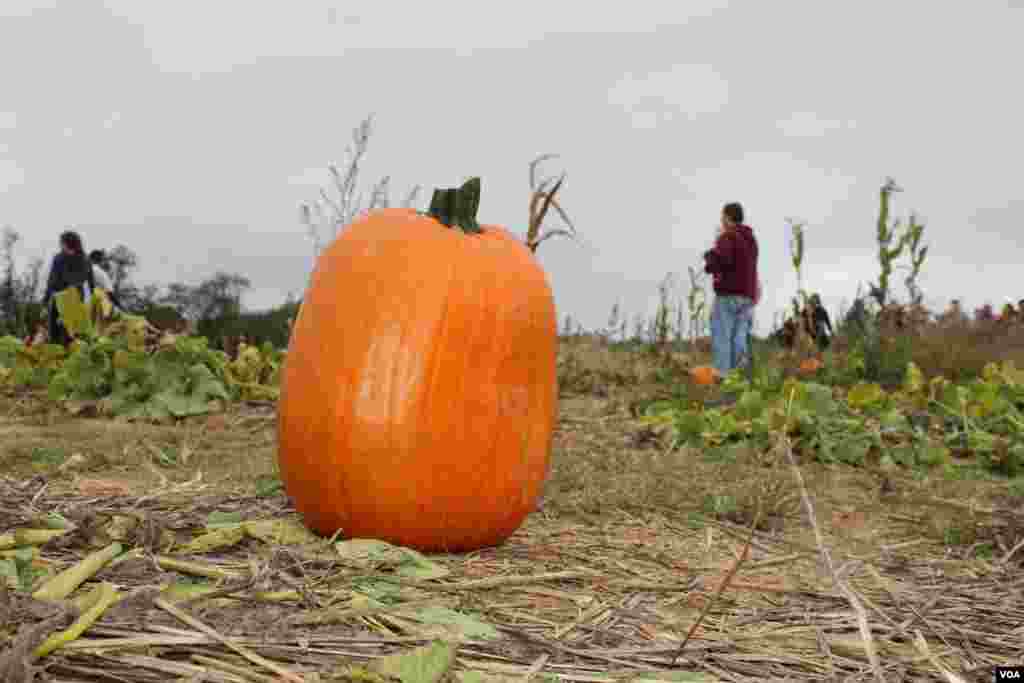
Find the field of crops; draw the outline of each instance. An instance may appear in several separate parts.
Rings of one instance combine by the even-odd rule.
[[[98,324],[69,350],[0,340],[0,374],[4,395],[0,450],[0,572],[6,579],[0,610],[9,647],[0,659],[5,681],[30,681],[29,666],[41,667],[61,681],[271,680],[417,681],[579,680],[825,680],[877,670],[909,680],[966,680],[1017,658],[1024,643],[1024,613],[1019,608],[1024,518],[1019,514],[1024,380],[1012,363],[992,363],[977,379],[953,383],[909,367],[902,386],[885,388],[857,377],[858,357],[836,355],[814,375],[798,375],[780,358],[760,358],[753,382],[737,374],[718,387],[694,387],[686,371],[705,357],[564,338],[559,363],[562,398],[553,465],[542,505],[507,544],[471,554],[425,556],[387,544],[316,538],[303,528],[276,476],[273,402],[282,351],[247,347],[233,360],[201,338],[153,335],[142,321],[124,318]]]
[[[261,348],[244,346],[233,360],[225,352],[212,349],[205,338],[173,335],[153,329],[144,318],[128,314],[114,314],[102,295],[91,308],[83,304],[73,289],[59,299],[64,318],[79,337],[69,348],[47,343],[32,345],[13,337],[0,337],[0,386],[10,391],[45,390],[48,397],[73,413],[87,413],[131,419],[170,420],[222,411],[229,402],[241,400],[275,400],[282,353],[268,345]]]
[[[284,489],[278,455],[279,385],[286,350],[242,344],[228,355],[205,338],[161,331],[139,316],[117,312],[101,290],[85,304],[73,288],[55,298],[61,319],[77,340],[67,347],[0,337],[0,681],[30,683],[38,673],[60,681],[344,681],[421,683],[522,681],[975,680],[996,665],[1018,663],[1024,643],[1020,569],[1024,564],[1024,374],[1014,363],[1014,328],[923,323],[891,328],[885,307],[814,362],[805,335],[787,349],[758,341],[753,370],[706,384],[707,352],[700,345],[669,341],[673,311],[665,300],[646,337],[612,342],[618,321],[599,335],[564,334],[558,352],[559,417],[543,497],[515,534],[501,545],[467,553],[426,554],[371,538],[319,537],[311,532]],[[893,231],[880,231],[882,284],[906,245],[915,275],[922,264],[921,225],[914,222],[895,248]],[[308,464],[302,419],[291,418],[301,476],[321,476],[323,463]],[[696,331],[706,313],[699,275],[693,268],[686,302]],[[803,255],[802,230],[795,226],[794,266],[799,276]],[[479,186],[469,183],[448,198],[478,199]],[[334,306],[329,292],[308,297],[305,306]],[[306,365],[310,382],[321,382],[319,365]],[[416,470],[411,479],[433,477],[433,466]],[[538,347],[555,351],[542,332]]]
[[[888,392],[876,383],[859,381],[848,387],[829,385],[827,377],[784,378],[780,368],[769,369],[750,382],[737,374],[726,380],[722,389],[733,398],[727,407],[706,407],[704,402],[683,397],[655,401],[643,409],[647,425],[668,425],[674,441],[726,457],[735,449],[752,449],[761,453],[771,450],[780,432],[790,436],[798,453],[821,462],[860,466],[923,468],[937,467],[947,472],[959,462],[977,464],[993,472],[1013,477],[1020,473],[1024,456],[1024,374],[1011,363],[987,365],[982,377],[957,385],[939,376],[926,380],[914,363],[910,363],[902,387]]]
[[[1024,214],[1011,166],[1020,148],[1021,105],[983,85],[1014,80],[1023,2],[931,6],[891,2],[879,11],[759,3],[613,4],[577,12],[471,3],[378,8],[368,3],[265,3],[240,15],[226,3],[6,2],[0,10],[8,70],[0,121],[0,683],[955,683],[1024,680],[1024,290],[1016,283],[1011,233]],[[440,77],[485,107],[445,107]]]

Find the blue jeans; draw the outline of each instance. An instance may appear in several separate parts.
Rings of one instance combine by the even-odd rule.
[[[723,376],[732,370],[746,364],[749,360],[748,337],[751,331],[753,316],[753,301],[748,297],[727,295],[723,296],[716,295],[712,310],[711,321],[713,365]]]

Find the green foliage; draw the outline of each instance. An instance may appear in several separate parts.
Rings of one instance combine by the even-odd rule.
[[[889,280],[893,270],[893,264],[902,253],[906,242],[904,237],[897,238],[900,224],[898,219],[891,226],[889,220],[891,193],[902,191],[890,177],[880,190],[880,206],[877,227],[878,258],[881,269],[878,282],[874,289],[875,298],[880,306],[887,304],[890,289]]]
[[[31,546],[24,546],[16,549],[10,559],[0,558],[0,582],[5,582],[17,590],[26,593],[30,592],[37,578],[46,573],[34,565],[35,551]]]
[[[55,345],[26,347],[22,341],[11,337],[0,338],[0,385],[13,389],[45,388],[50,399],[63,402],[94,403],[101,413],[128,419],[165,420],[209,413],[234,400],[275,400],[278,395],[278,383],[283,354],[268,343],[261,348],[243,345],[234,361],[222,351],[211,349],[206,338],[166,335],[155,344],[148,338],[146,320],[122,313],[111,319],[102,297],[95,298],[91,309],[83,304],[75,289],[60,294],[59,306],[77,337],[68,349]]]
[[[253,312],[242,312],[237,315],[200,321],[196,333],[209,339],[213,345],[219,344],[222,337],[237,337],[244,334],[255,344],[271,343],[275,348],[283,348],[287,347],[291,332],[290,321],[296,317],[299,306],[299,302],[288,302],[281,306],[267,311]]]
[[[54,466],[62,464],[68,458],[68,453],[58,447],[35,447],[31,452],[30,457],[33,464]]]
[[[876,231],[876,238],[878,246],[878,258],[881,269],[877,285],[873,286],[873,295],[881,307],[889,302],[890,280],[896,263],[905,252],[909,257],[908,273],[904,280],[912,303],[920,303],[923,296],[917,285],[917,280],[928,252],[928,246],[921,244],[925,225],[919,221],[917,215],[912,215],[908,223],[901,228],[901,222],[898,218],[890,224],[889,218],[891,197],[892,193],[902,191],[890,177],[880,190],[880,205]]]
[[[264,475],[256,478],[255,483],[256,495],[262,497],[274,495],[284,490],[283,482],[276,476]]]
[[[695,339],[703,333],[707,323],[707,298],[704,286],[704,274],[702,269],[689,266],[688,271],[690,282],[690,287],[687,297],[688,310],[690,326],[688,333],[691,340]]]
[[[84,304],[80,293],[76,287],[70,287],[54,295],[57,311],[66,330],[72,337],[87,336],[94,332],[89,312],[89,308]]]
[[[846,398],[847,404],[851,409],[863,411],[881,408],[884,404],[886,399],[886,394],[878,384],[861,382],[852,387],[848,392]]]
[[[867,314],[861,327],[851,327],[845,334],[850,351],[845,356],[841,382],[845,384],[851,381],[862,381],[876,382],[888,387],[899,386],[902,382],[905,369],[917,357],[917,340],[908,335],[886,335],[880,327],[876,316]]]
[[[686,401],[664,401],[647,407],[647,421],[670,425],[675,441],[701,449],[716,459],[731,459],[744,450],[768,451],[773,445],[773,434],[787,433],[798,452],[823,462],[859,466],[874,464],[919,468],[948,467],[954,458],[969,459],[993,474],[1011,477],[1024,473],[1024,373],[1010,364],[990,364],[980,379],[958,385],[939,377],[927,380],[919,368],[911,362],[903,373],[903,383],[888,391],[879,383],[861,380],[847,389],[818,382],[789,379],[779,382],[760,374],[751,385],[738,376],[732,380],[731,390],[737,398],[729,408],[712,408]]]
[[[280,381],[280,372],[284,358],[284,352],[274,348],[268,341],[260,348],[250,345],[243,345],[239,349],[237,358],[224,368],[224,374],[229,386],[234,387],[240,397],[249,400],[276,400],[278,396],[278,388]]]
[[[921,242],[925,224],[918,222],[917,216],[912,215],[905,234],[906,243],[910,262],[909,271],[904,281],[912,303],[917,304],[921,302],[923,295],[917,284],[921,269],[928,253],[928,245],[922,246]]]

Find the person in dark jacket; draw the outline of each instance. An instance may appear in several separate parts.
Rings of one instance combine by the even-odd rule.
[[[748,342],[753,320],[753,308],[759,296],[758,259],[758,244],[751,228],[744,224],[744,210],[738,202],[724,205],[721,215],[721,227],[714,247],[704,254],[705,272],[712,274],[715,297],[711,318],[713,364],[721,375],[744,365],[750,360]]]
[[[868,313],[865,302],[863,298],[856,298],[851,308],[846,314],[844,321],[845,326],[850,330],[857,334],[862,334],[866,331],[866,327],[868,318]]]
[[[827,311],[824,306],[823,307],[819,294],[815,294],[810,298],[811,310],[811,315],[813,327],[813,336],[820,350],[824,351],[831,344],[831,337],[834,333],[831,321]]]
[[[50,343],[68,345],[72,341],[59,316],[54,296],[72,286],[78,289],[83,301],[87,300],[85,286],[88,285],[90,292],[96,287],[90,263],[86,256],[80,235],[73,231],[66,231],[60,235],[61,250],[53,258],[43,300],[44,307],[48,312]]]

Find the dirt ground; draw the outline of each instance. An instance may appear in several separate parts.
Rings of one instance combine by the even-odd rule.
[[[792,470],[781,454],[716,460],[693,450],[675,449],[633,417],[631,407],[658,387],[642,380],[615,382],[591,366],[592,382],[577,381],[562,399],[551,476],[540,508],[506,546],[469,556],[440,558],[465,589],[451,606],[479,615],[502,632],[496,646],[466,645],[458,667],[503,676],[556,675],[565,680],[670,680],[643,671],[688,670],[709,677],[671,680],[870,680],[873,665],[886,680],[991,680],[992,665],[1018,663],[1024,650],[1023,549],[1019,486],[990,478],[949,480],[926,472],[888,473],[805,462],[799,464],[829,556],[858,597],[875,642],[870,652],[849,597],[826,570]],[[143,425],[68,416],[47,403],[25,396],[0,400],[0,476],[14,490],[32,493],[34,511],[71,510],[82,501],[114,511],[118,500],[165,499],[162,515],[199,500],[210,502],[203,510],[242,510],[254,500],[263,500],[260,515],[290,513],[276,476],[274,406],[248,405],[174,426]],[[204,667],[204,655],[227,662],[232,653],[215,640],[204,639],[106,654],[94,649],[100,639],[140,626],[102,620],[79,639],[92,647],[66,648],[35,663],[56,680],[105,680],[98,670],[112,671],[107,680],[168,680],[171,674],[142,655]],[[351,613],[345,633],[280,635],[306,644],[306,657],[264,644],[264,654],[315,680],[334,680],[324,674],[326,652],[361,663],[427,640],[416,631]],[[236,637],[254,639],[261,626],[232,630],[224,603],[216,600],[195,612]],[[512,581],[483,598],[473,582],[554,572],[528,590]],[[271,680],[266,671],[245,677],[226,666],[207,680]],[[126,578],[109,579],[123,589],[137,588],[160,577]],[[180,680],[201,680],[182,663],[172,674]],[[12,518],[0,521],[0,534],[29,518]],[[182,623],[165,615],[164,636]],[[116,492],[90,496],[98,481]],[[748,529],[760,508],[760,522],[752,536]],[[202,524],[192,519],[175,526],[181,530]],[[684,639],[688,643],[675,666],[673,659]],[[324,638],[316,657],[308,644]],[[749,556],[733,571],[746,546]],[[60,555],[67,564],[77,555]]]

